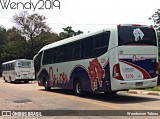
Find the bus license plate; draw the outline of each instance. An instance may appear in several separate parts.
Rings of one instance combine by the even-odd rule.
[[[143,82],[136,82],[136,84],[134,85],[139,86],[143,86]]]
[[[24,80],[25,79],[28,79],[28,76],[27,75],[23,75]]]

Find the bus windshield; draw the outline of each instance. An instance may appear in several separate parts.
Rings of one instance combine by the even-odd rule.
[[[118,29],[118,44],[119,46],[124,45],[150,45],[157,46],[156,35],[156,34],[153,28],[148,27],[144,26],[120,26]]]
[[[31,68],[31,64],[32,65],[30,61],[19,61],[18,63],[18,67],[23,68]]]

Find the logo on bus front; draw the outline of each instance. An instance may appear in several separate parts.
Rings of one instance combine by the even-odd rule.
[[[138,61],[146,60],[145,59],[145,57],[142,57],[137,55],[133,55],[132,60],[133,62]]]

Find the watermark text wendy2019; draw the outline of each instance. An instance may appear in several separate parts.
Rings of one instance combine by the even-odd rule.
[[[14,10],[18,9],[29,10],[34,10],[32,11],[39,10],[43,10],[47,9],[46,10],[54,9],[58,8],[56,9],[60,9],[60,0],[31,0],[25,1],[21,0],[21,3],[20,0],[19,0],[16,2],[13,0],[0,0],[0,9],[10,9]]]

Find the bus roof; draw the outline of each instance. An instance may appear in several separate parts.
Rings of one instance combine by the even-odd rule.
[[[26,59],[16,59],[14,60],[13,60],[2,63],[2,65],[15,62],[18,61],[32,61],[34,60]]]
[[[140,26],[151,27],[147,25],[132,24],[119,24],[117,25],[110,25],[106,28],[96,32],[84,34],[82,34],[72,37],[61,40],[47,45],[40,49],[39,53],[42,51],[52,48],[63,45],[64,44],[65,44],[75,41],[85,38],[90,37],[90,36],[98,34],[106,31],[110,30],[110,31],[118,27],[119,26]]]
[[[64,44],[79,40],[85,38],[89,37],[90,36],[94,35],[107,31],[107,29],[104,29],[96,32],[84,34],[82,34],[72,37],[61,40],[47,45],[42,48],[41,49],[39,52],[43,51],[44,50],[45,50],[59,46],[63,45]]]

